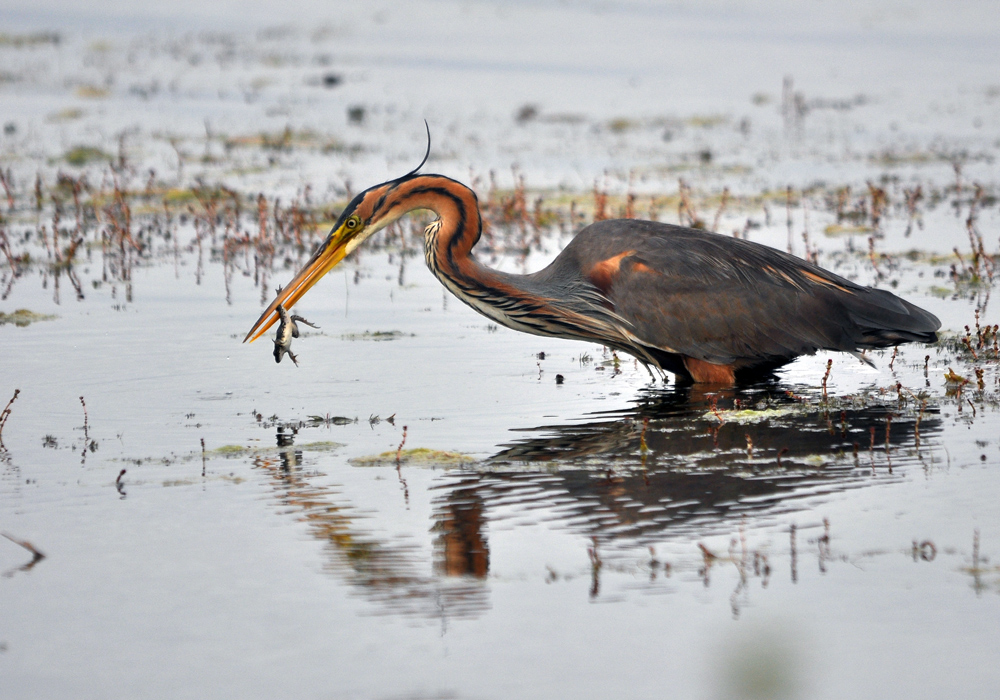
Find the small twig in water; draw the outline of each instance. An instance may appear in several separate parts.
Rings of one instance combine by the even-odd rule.
[[[784,447],[779,450],[777,457],[777,465],[780,469],[782,466],[781,457],[789,451],[789,447]]]
[[[403,446],[405,445],[408,427],[404,425],[402,439],[397,449],[396,460],[396,465],[397,475],[404,492],[404,499],[407,509],[409,508],[409,496],[408,485],[402,474],[401,467],[401,459]]]
[[[719,411],[717,406],[718,402],[718,396],[712,396],[710,407],[711,411],[718,420],[721,426],[725,421]]]
[[[697,545],[701,552],[705,561],[710,562],[715,560],[719,558],[719,557],[708,549],[704,544],[699,542]]]
[[[590,597],[595,598],[599,595],[600,589],[600,572],[603,566],[603,562],[600,557],[598,550],[598,541],[596,537],[592,537],[592,546],[587,549],[588,554],[591,564],[591,574],[592,578],[590,592]]]
[[[81,452],[81,467],[85,464],[88,446],[90,442],[89,437],[89,423],[88,414],[84,398],[85,397],[81,396],[79,397],[84,413],[84,423],[83,427],[84,435],[83,448]]]
[[[914,432],[915,434],[915,446],[918,450],[920,446],[920,435],[919,431],[920,423],[924,415],[927,403],[925,399],[921,401],[921,406],[915,424]]]
[[[15,570],[28,571],[46,556],[29,542],[17,539],[6,533],[0,533],[5,538],[27,550],[32,554],[32,560],[27,564],[4,575],[11,575]],[[978,530],[977,537],[978,539]]]
[[[887,458],[889,461],[889,473],[892,474],[892,467],[890,453],[890,434],[891,422],[893,418],[893,414],[886,414],[885,433],[885,443],[884,447]]]
[[[833,361],[832,359],[828,359],[825,373],[822,382],[822,392],[823,400],[826,401],[827,399],[827,383],[831,372]]]
[[[971,343],[971,339],[968,334],[961,340],[972,355],[975,360],[979,360],[978,355],[975,351]]]
[[[20,389],[16,389],[12,397],[2,412],[0,412],[0,449],[5,449],[2,439],[2,431],[11,413],[11,406],[17,398],[20,392]]]
[[[825,563],[830,557],[830,526],[828,518],[823,518],[824,533],[818,538],[819,560],[819,569],[821,573],[826,573],[826,568]]]
[[[401,464],[402,451],[406,441],[408,427],[404,425],[402,439],[397,449],[396,458],[397,467]]]
[[[791,579],[793,583],[797,583],[797,559],[796,536],[796,526],[793,522],[790,526],[790,559]]]

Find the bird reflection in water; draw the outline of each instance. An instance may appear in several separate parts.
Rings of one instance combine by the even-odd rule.
[[[488,568],[488,552],[481,532],[482,506],[470,508],[475,498],[459,490],[445,495],[439,520],[448,524],[440,537],[444,570],[448,577],[426,574],[425,555],[418,546],[398,542],[365,528],[363,524],[372,514],[360,512],[336,486],[322,484],[324,474],[309,470],[303,464],[303,451],[294,447],[295,430],[279,428],[277,438],[279,450],[277,455],[266,454],[254,458],[254,467],[268,472],[275,499],[283,511],[295,514],[308,525],[311,534],[325,544],[330,557],[326,570],[345,580],[363,595],[380,605],[385,612],[442,620],[477,616],[490,607],[486,589],[475,577],[484,577]],[[456,573],[470,573],[474,576],[451,577],[452,568]]]
[[[937,406],[890,401],[876,396],[833,404],[799,397],[773,386],[705,393],[694,387],[644,393],[629,410],[592,415],[584,422],[528,429],[532,436],[515,440],[481,464],[444,471],[432,487],[432,550],[364,528],[365,518],[336,486],[303,465],[302,454],[293,445],[294,432],[279,431],[279,456],[257,458],[256,466],[268,472],[279,504],[302,517],[312,534],[327,544],[331,558],[327,569],[391,612],[444,619],[479,615],[490,606],[486,581],[491,567],[487,523],[511,519],[553,522],[581,534],[581,545],[596,553],[656,545],[670,539],[691,540],[736,529],[754,515],[794,511],[812,497],[902,478],[898,467],[928,465],[941,425]]]
[[[666,536],[709,532],[733,526],[727,519],[769,509],[791,510],[801,498],[864,486],[873,479],[894,479],[893,466],[926,465],[941,423],[936,407],[868,399],[838,406],[801,398],[767,385],[761,388],[704,393],[693,387],[644,393],[629,410],[594,415],[594,421],[529,429],[534,436],[513,441],[487,461],[492,490],[502,491],[506,502],[517,501],[511,489],[524,489],[534,503],[540,497],[537,490],[570,498],[559,506],[560,517],[588,536],[618,540],[635,538],[634,544],[652,544]],[[533,466],[539,467],[536,480],[524,473]],[[483,493],[489,507],[492,494]]]
[[[434,517],[435,523],[432,529],[436,534],[434,550],[435,557],[434,568],[439,575],[452,576],[470,575],[479,578],[486,578],[489,568],[489,550],[484,531],[484,513],[485,507],[477,474],[463,475],[459,482],[446,484],[444,495],[435,499]]]

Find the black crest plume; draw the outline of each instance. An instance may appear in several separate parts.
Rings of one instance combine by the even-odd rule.
[[[422,160],[418,166],[402,177],[407,178],[417,174],[420,169],[424,166],[428,159],[431,147],[431,139],[429,125],[425,118],[425,126],[427,133],[427,146],[425,154]]]

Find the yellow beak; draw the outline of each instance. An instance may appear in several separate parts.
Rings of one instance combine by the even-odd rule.
[[[264,334],[279,318],[276,308],[281,305],[288,310],[323,276],[337,265],[349,253],[348,244],[360,231],[360,229],[348,234],[343,225],[332,233],[316,251],[302,270],[278,294],[261,315],[243,340],[253,342]]]

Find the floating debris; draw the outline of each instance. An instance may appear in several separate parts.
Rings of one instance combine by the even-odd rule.
[[[949,385],[962,386],[969,383],[968,379],[958,374],[950,367],[946,373],[945,372],[944,378]]]
[[[56,315],[43,314],[34,312],[27,309],[19,309],[9,314],[0,311],[0,326],[7,324],[12,324],[19,327],[25,327],[34,322],[52,320],[57,319]]]
[[[416,334],[405,334],[400,331],[392,330],[394,331],[368,331],[358,334],[345,334],[340,337],[344,340],[351,341],[361,341],[365,340],[376,341],[388,341],[398,339],[404,337],[414,337]]]
[[[355,466],[394,466],[398,464],[406,464],[412,466],[455,466],[472,464],[478,461],[473,457],[462,453],[436,450],[425,448],[417,448],[402,450],[402,442],[399,449],[386,452],[376,455],[350,459],[349,463]]]
[[[808,413],[808,407],[792,406],[784,406],[776,408],[765,408],[760,410],[748,409],[720,410],[707,412],[702,415],[703,419],[711,421],[715,419],[721,422],[731,422],[744,425],[762,422],[791,415],[802,415]]]

